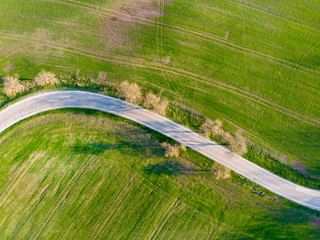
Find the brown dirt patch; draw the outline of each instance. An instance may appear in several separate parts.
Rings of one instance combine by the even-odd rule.
[[[47,40],[51,40],[53,34],[49,30],[42,28],[37,28],[33,34],[31,34],[31,37],[36,40],[34,40],[34,46],[37,48],[41,48],[41,50],[43,46],[43,42]]]
[[[11,63],[9,62],[4,69],[5,72],[8,73],[12,72],[14,68],[14,67],[13,63]]]
[[[307,166],[306,165],[294,160],[290,162],[290,164],[294,170],[295,169],[298,172],[304,175],[307,175],[308,177],[309,174],[306,169],[307,169]]]
[[[146,19],[154,19],[158,17],[163,15],[163,12],[155,6],[156,0],[128,0],[123,3],[117,7],[118,14],[111,16],[102,18],[101,34],[103,38],[106,43],[106,50],[114,50],[118,48],[130,50],[133,43],[129,39],[126,33],[128,30],[134,28],[132,27],[138,28],[137,19],[145,18]]]
[[[171,56],[167,56],[163,58],[162,61],[163,64],[168,65],[171,63]]]
[[[225,37],[226,40],[228,40],[230,35],[230,31],[227,31]]]
[[[99,73],[98,80],[102,81],[106,81],[107,79],[107,77],[108,73],[103,71],[100,71]]]

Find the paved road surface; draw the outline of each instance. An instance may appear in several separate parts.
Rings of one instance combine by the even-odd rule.
[[[11,105],[0,112],[0,133],[7,128],[23,119],[27,118],[41,112],[55,109],[66,108],[84,108],[98,110],[114,114],[131,120],[154,130],[160,132],[169,137],[224,165],[243,176],[271,191],[281,196],[304,206],[320,211],[320,191],[309,189],[298,185],[277,176],[241,157],[235,154],[231,154],[228,150],[224,148],[188,129],[170,120],[139,107],[118,99],[103,95],[88,92],[74,91],[56,91],[54,92],[47,92],[31,96]]]

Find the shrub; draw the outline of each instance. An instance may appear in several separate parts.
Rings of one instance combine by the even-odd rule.
[[[151,109],[155,111],[160,114],[165,115],[166,110],[169,102],[165,99],[161,99],[161,97],[156,95],[156,94],[150,92],[145,96],[144,103],[146,107],[147,108]]]
[[[206,119],[205,123],[200,127],[200,130],[206,138],[209,138],[211,134],[218,135],[218,136],[222,136],[223,132],[224,132],[222,128],[222,122],[218,119],[214,121],[210,120],[211,119]]]
[[[42,71],[34,78],[35,84],[41,86],[51,84],[57,84],[59,82],[55,75],[56,74],[54,74],[50,72]]]
[[[165,143],[161,143],[161,146],[166,150],[165,155],[167,157],[178,157],[180,153],[180,151],[184,151],[186,150],[186,146],[182,144],[178,144],[172,145],[168,143],[164,142]]]
[[[137,103],[141,102],[142,98],[142,95],[140,87],[136,84],[135,83],[131,84],[127,81],[123,81],[125,82],[121,82],[117,89],[119,96],[125,98],[126,101],[133,103]]]
[[[243,131],[240,130],[236,132],[236,137],[231,140],[233,141],[229,141],[229,146],[230,150],[240,155],[242,155],[246,153],[247,151],[247,146],[246,141],[242,135]]]
[[[16,96],[16,94],[24,91],[24,86],[19,83],[18,76],[16,75],[14,76],[7,76],[3,77],[4,83],[4,92],[8,97],[12,97]]]
[[[220,134],[218,135],[221,137],[223,141],[229,143],[229,145],[234,143],[235,139],[230,133],[223,130],[222,130]]]
[[[227,142],[229,144],[229,148],[231,151],[241,155],[245,154],[247,152],[247,148],[246,141],[242,135],[242,131],[239,130],[235,135],[235,137],[233,136],[222,128],[222,122],[218,119],[214,121],[207,119],[205,123],[200,127],[200,131],[202,132],[205,137],[209,138],[211,134],[212,134],[221,138],[223,142]]]
[[[231,177],[231,170],[223,165],[219,163],[215,162],[211,170],[212,174],[214,175],[217,180],[223,179],[227,179]]]
[[[182,144],[180,144],[180,150],[182,151],[186,151],[187,149],[186,145]]]

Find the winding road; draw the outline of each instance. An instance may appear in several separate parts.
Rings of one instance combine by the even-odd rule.
[[[320,211],[320,191],[311,189],[295,184],[272,173],[256,165],[236,154],[231,154],[229,150],[203,137],[187,128],[161,116],[142,108],[116,98],[94,93],[81,91],[55,91],[51,92],[46,92],[30,96],[20,101],[9,106],[0,112],[0,133],[9,127],[20,121],[36,114],[50,110],[65,108],[79,108],[92,109],[114,114],[133,121],[150,128],[167,136],[222,164],[245,177],[278,195],[309,208]]]

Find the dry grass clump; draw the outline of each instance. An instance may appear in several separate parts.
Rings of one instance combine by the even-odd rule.
[[[127,81],[123,81],[118,87],[117,90],[119,94],[119,96],[125,98],[126,101],[133,103],[137,103],[141,102],[142,98],[142,94],[141,89],[136,83],[131,84]]]
[[[9,97],[13,97],[17,94],[24,91],[25,90],[24,86],[19,83],[18,76],[16,75],[14,76],[5,76],[2,78],[4,81],[4,93]]]
[[[4,69],[5,72],[9,73],[9,72],[13,71],[14,67],[14,65],[13,64],[9,62]]]
[[[230,141],[229,142],[229,146],[230,150],[240,155],[242,155],[246,153],[247,151],[247,146],[245,138],[242,135],[243,131],[240,130],[236,132],[235,138],[234,138]]]
[[[57,84],[59,82],[55,75],[56,74],[54,74],[50,72],[42,71],[34,78],[35,84],[41,86],[51,84]]]
[[[182,144],[180,144],[180,151],[186,151],[187,149],[186,145]]]
[[[171,61],[171,56],[167,56],[163,58],[161,62],[166,65],[169,65]]]
[[[169,102],[165,99],[163,99],[159,96],[151,92],[150,92],[145,96],[144,101],[145,107],[151,109],[155,111],[160,114],[165,115],[166,110]]]
[[[228,142],[230,144],[228,145],[233,144],[235,143],[235,139],[230,133],[223,130],[222,129],[221,134],[218,135],[222,138],[222,139],[224,142]]]
[[[219,163],[215,162],[211,170],[212,173],[217,180],[223,179],[227,179],[231,177],[231,170],[223,165]]]
[[[211,134],[220,137],[223,141],[228,143],[229,144],[229,148],[231,151],[241,155],[245,154],[247,152],[247,148],[246,141],[242,135],[243,131],[240,130],[233,136],[228,132],[224,130],[222,126],[222,122],[218,119],[214,121],[207,119],[205,123],[200,127],[200,130],[206,138],[209,138]]]
[[[165,155],[167,157],[178,157],[180,153],[180,151],[184,151],[186,150],[186,146],[182,144],[178,144],[172,145],[166,142],[162,143],[161,142],[161,146],[166,150]]]
[[[204,124],[200,127],[200,130],[206,138],[209,138],[211,134],[217,135],[220,136],[224,132],[222,128],[222,122],[218,119],[214,121],[207,119]]]

